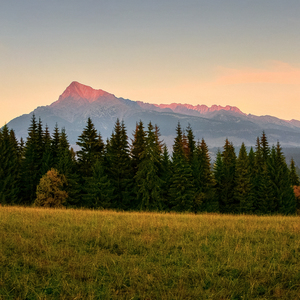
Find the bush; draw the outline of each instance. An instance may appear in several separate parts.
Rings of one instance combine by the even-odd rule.
[[[60,175],[57,170],[53,168],[47,172],[40,180],[39,184],[37,187],[37,197],[34,203],[34,206],[45,207],[52,207],[59,208],[63,207],[65,202],[68,197],[68,193],[66,191],[62,190],[63,186],[66,182],[65,175]]]

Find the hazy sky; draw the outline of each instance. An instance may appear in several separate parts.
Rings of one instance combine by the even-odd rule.
[[[170,103],[174,102],[213,105],[213,104],[238,106],[243,112],[259,115],[272,115],[285,119],[300,119],[300,17],[300,0],[294,0],[154,0],[149,1],[135,0],[84,0],[18,0],[0,1],[0,126],[23,113],[28,113],[38,106],[47,105],[55,101],[68,85],[74,80],[98,89],[102,89],[121,97],[153,103]]]

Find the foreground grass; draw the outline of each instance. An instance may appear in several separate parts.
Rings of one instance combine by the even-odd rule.
[[[300,299],[300,218],[276,216],[268,217],[246,216],[168,214],[142,213],[120,213],[108,211],[70,210],[58,210],[12,207],[0,207],[0,299],[257,299]]]

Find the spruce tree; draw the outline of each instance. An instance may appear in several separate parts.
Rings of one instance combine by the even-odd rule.
[[[70,207],[83,206],[83,203],[81,203],[82,186],[83,178],[81,181],[78,172],[75,157],[75,153],[73,149],[74,148],[70,148],[67,135],[63,127],[59,135],[58,147],[57,156],[57,168],[59,172],[65,176],[66,180],[64,188],[68,192],[68,197],[65,205]]]
[[[238,205],[238,212],[243,213],[251,213],[253,209],[253,199],[251,181],[250,173],[249,160],[246,149],[244,143],[242,143],[236,163],[236,172],[234,197]]]
[[[296,211],[296,201],[292,186],[289,177],[290,173],[285,160],[279,141],[276,146],[272,148],[270,159],[269,166],[270,177],[273,185],[273,190],[274,200],[272,209],[269,210],[272,212],[278,212],[281,214],[294,214]]]
[[[46,125],[42,141],[43,147],[43,154],[42,161],[41,172],[40,173],[44,175],[45,173],[46,175],[47,171],[51,169],[52,165],[52,154],[51,141],[51,137],[49,131],[48,126]]]
[[[223,164],[222,155],[219,149],[218,150],[213,168],[214,189],[214,196],[215,202],[217,202],[219,207],[219,211],[222,212],[223,196],[224,191],[223,187],[224,179],[224,175]]]
[[[60,135],[59,131],[58,124],[56,123],[53,134],[52,133],[51,144],[51,165],[55,168],[59,167],[58,166],[59,156],[59,149]]]
[[[224,175],[222,185],[223,193],[223,197],[219,200],[221,200],[220,207],[220,211],[226,213],[233,213],[238,211],[238,204],[235,200],[234,195],[234,191],[236,183],[235,182],[236,155],[233,145],[226,139],[222,154],[222,159],[223,173]]]
[[[119,119],[117,119],[111,138],[107,145],[106,162],[106,169],[114,191],[113,196],[112,207],[119,209],[128,209],[132,208],[133,204],[133,173],[130,156],[129,155],[129,148],[128,139],[124,122],[120,123]]]
[[[19,165],[18,148],[18,144],[15,138],[14,132],[11,129],[10,133],[7,125],[3,125],[5,126],[0,130],[0,204],[15,204],[19,202],[18,196],[19,194]]]
[[[141,160],[141,155],[144,151],[145,149],[145,145],[146,141],[145,140],[146,134],[144,130],[144,126],[142,121],[140,120],[138,124],[136,124],[136,129],[134,133],[134,136],[132,140],[130,152],[132,161],[132,166],[134,174],[135,175],[138,169],[138,165],[140,164]]]
[[[24,158],[22,162],[22,176],[21,174],[22,186],[21,184],[22,189],[21,193],[23,200],[22,198],[23,203],[27,205],[33,203],[35,199],[36,195],[36,188],[40,178],[40,168],[41,164],[39,146],[38,142],[39,140],[39,134],[38,125],[36,121],[35,114],[32,117],[30,126],[28,130],[28,135],[24,151]]]
[[[292,157],[290,164],[290,176],[289,174],[291,185],[294,186],[300,186],[300,182],[299,177],[296,171],[296,168],[295,163],[293,158]]]
[[[177,134],[174,140],[172,162],[171,168],[173,173],[171,178],[169,191],[170,199],[172,205],[172,209],[176,211],[193,211],[193,206],[195,194],[194,179],[192,174],[192,170],[190,165],[185,154],[184,145],[183,135],[180,124],[179,122],[176,129]]]
[[[168,151],[166,144],[164,144],[163,149],[161,163],[161,170],[160,177],[162,180],[162,186],[161,186],[163,202],[163,209],[169,211],[171,208],[169,193],[170,182],[172,174],[171,173],[171,163]]]
[[[77,153],[77,158],[79,170],[82,177],[92,177],[92,168],[96,161],[101,158],[104,146],[101,136],[97,132],[92,122],[91,118],[88,118],[87,124],[82,133],[78,138],[78,141],[75,143],[81,148]]]
[[[84,203],[86,207],[93,208],[107,209],[111,207],[111,203],[113,196],[113,188],[104,168],[103,163],[99,158],[92,168],[93,173],[91,177],[87,179],[85,186],[85,190],[86,192],[83,198]]]
[[[214,186],[213,180],[213,176],[211,168],[210,158],[209,151],[204,139],[202,138],[201,142],[198,142],[196,148],[195,153],[193,157],[193,171],[195,180],[196,194],[196,200],[194,206],[195,211],[201,210],[200,211],[214,212],[218,211],[218,203],[215,198],[214,193],[213,184]]]
[[[162,192],[161,188],[163,183],[160,177],[161,151],[155,135],[154,128],[150,121],[148,125],[147,135],[145,141],[145,148],[141,155],[141,160],[138,166],[138,169],[135,178],[137,199],[138,203],[138,209],[142,210],[151,211],[155,211],[162,210],[163,205],[162,202]]]
[[[261,139],[257,138],[255,153],[254,177],[253,182],[255,195],[254,193],[254,211],[258,214],[266,214],[271,213],[274,209],[274,201],[273,188],[271,180],[270,175],[268,164],[270,154],[270,150],[268,144],[267,138],[264,132],[263,133]]]

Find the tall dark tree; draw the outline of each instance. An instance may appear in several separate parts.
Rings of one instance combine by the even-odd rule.
[[[15,138],[14,132],[12,131],[9,132],[7,125],[3,125],[5,126],[0,130],[0,204],[15,204],[19,202],[18,196],[19,192],[19,163],[20,161],[18,155],[18,144]]]
[[[290,164],[290,181],[292,186],[299,186],[300,184],[299,176],[298,175],[296,169],[295,163],[293,158],[292,157]]]
[[[163,149],[161,161],[161,173],[160,177],[162,180],[162,184],[161,191],[162,189],[163,206],[164,210],[168,210],[168,212],[171,208],[169,193],[170,182],[172,174],[171,171],[171,163],[170,158],[166,144],[164,144]]]
[[[135,130],[131,145],[131,149],[130,154],[131,154],[132,164],[134,175],[135,175],[138,169],[138,165],[140,164],[141,160],[141,154],[144,152],[145,148],[145,140],[146,134],[144,130],[144,126],[142,121],[140,120],[138,124],[136,124],[136,130]]]
[[[272,148],[268,166],[273,189],[273,200],[271,203],[270,212],[278,212],[282,214],[294,214],[296,211],[296,201],[292,186],[289,177],[290,173],[285,160],[279,141],[276,146]]]
[[[193,157],[192,164],[195,181],[196,193],[194,208],[194,211],[201,211],[214,212],[218,211],[218,202],[214,196],[214,192],[213,185],[214,185],[212,172],[211,167],[209,151],[204,139],[202,139],[201,142],[198,142],[196,148],[195,153]]]
[[[36,121],[35,114],[32,117],[30,126],[28,130],[28,135],[24,152],[24,157],[22,165],[22,199],[23,203],[27,205],[33,203],[36,197],[36,188],[39,182],[40,178],[40,168],[41,164],[39,144],[39,132],[38,125]]]
[[[145,148],[141,155],[141,160],[138,166],[138,169],[135,178],[137,199],[138,203],[138,207],[140,210],[155,211],[162,210],[163,206],[162,202],[162,186],[163,182],[159,175],[160,175],[161,155],[161,150],[158,142],[157,142],[153,125],[152,126],[151,121],[148,125]]]
[[[234,197],[238,205],[238,212],[243,213],[251,213],[253,209],[253,197],[252,193],[253,189],[252,189],[250,168],[249,164],[249,160],[246,149],[244,143],[242,143],[236,163],[236,172]]]
[[[182,130],[179,122],[176,129],[176,136],[174,140],[173,151],[172,163],[171,167],[173,173],[171,178],[169,191],[170,199],[172,205],[172,209],[176,211],[192,211],[195,195],[195,191],[194,180],[191,167],[188,161],[186,156],[184,147],[185,147]]]
[[[222,184],[223,194],[222,198],[220,200],[220,211],[225,213],[234,212],[238,212],[238,204],[235,200],[234,196],[235,182],[236,155],[233,145],[226,139],[222,154],[222,159],[223,173],[224,175]]]
[[[133,202],[133,172],[129,152],[128,136],[127,135],[125,126],[123,121],[122,123],[117,119],[111,138],[107,146],[106,160],[107,162],[107,170],[114,192],[113,196],[112,207],[122,209],[128,209],[132,208]]]
[[[53,134],[52,133],[51,144],[51,165],[55,168],[57,169],[59,161],[59,151],[60,135],[59,131],[58,124],[56,123]]]
[[[223,203],[223,196],[224,190],[223,186],[224,180],[224,175],[223,164],[222,155],[219,149],[216,156],[216,159],[213,166],[213,170],[214,188],[214,201],[216,201],[219,205],[219,211],[220,209],[220,205],[224,204]]]
[[[92,122],[91,118],[88,118],[87,124],[82,133],[78,138],[78,141],[75,143],[81,148],[77,153],[78,166],[81,176],[86,177],[92,177],[92,168],[96,161],[101,158],[104,146],[101,136],[97,132]]]
[[[109,179],[104,169],[103,162],[98,159],[92,168],[93,173],[91,177],[86,181],[85,188],[86,193],[83,197],[84,203],[86,207],[92,208],[96,208],[107,209],[111,207],[111,202],[113,198],[113,188]]]
[[[51,137],[49,131],[48,126],[46,125],[43,137],[41,142],[42,142],[43,153],[42,160],[41,171],[39,172],[43,175],[42,176],[47,173],[47,171],[51,169],[52,167],[52,163],[53,161],[52,156]]]
[[[188,152],[186,153],[188,160],[191,165],[193,164],[194,156],[196,150],[196,146],[195,137],[192,128],[190,124],[188,124],[188,127],[186,129],[187,136],[187,140]]]

